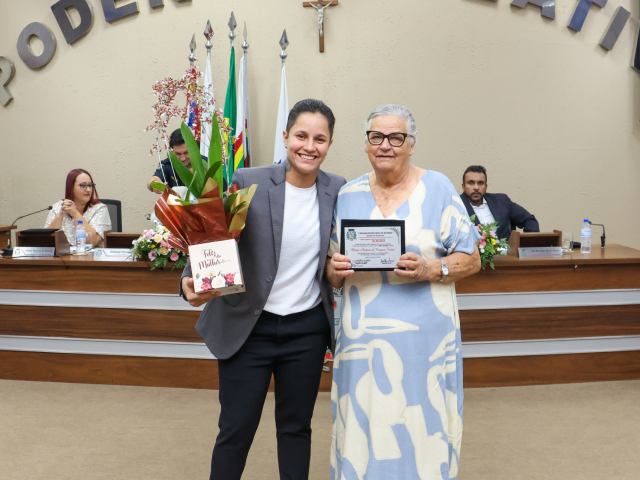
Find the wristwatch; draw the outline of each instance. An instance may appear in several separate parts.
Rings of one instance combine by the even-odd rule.
[[[439,282],[442,283],[448,275],[449,273],[448,265],[447,264],[443,258],[440,259],[441,265],[441,270],[442,276]]]

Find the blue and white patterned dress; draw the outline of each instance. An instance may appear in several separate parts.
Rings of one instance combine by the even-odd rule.
[[[332,384],[333,428],[331,458],[332,480],[449,480],[457,478],[463,422],[462,356],[459,318],[454,284],[407,281],[391,272],[359,272],[345,279],[342,321],[338,330]],[[479,235],[473,227],[460,197],[447,177],[435,171],[426,171],[409,198],[387,219],[404,219],[406,223],[406,251],[416,253],[427,259],[440,258],[455,252],[473,253]],[[342,186],[336,205],[330,255],[339,251],[339,232],[341,219],[384,219],[371,192],[367,174]]]

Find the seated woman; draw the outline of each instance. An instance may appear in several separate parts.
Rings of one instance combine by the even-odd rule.
[[[103,237],[105,231],[111,229],[111,222],[107,206],[99,201],[97,192],[91,176],[85,169],[74,169],[68,173],[66,183],[65,198],[53,205],[45,224],[45,228],[61,228],[65,233],[70,244],[75,245],[76,228],[78,221],[82,221],[87,233],[94,233],[93,244],[97,243],[99,237]]]
[[[341,326],[337,332],[332,391],[333,414],[332,478],[403,479],[434,479],[451,480],[457,477],[462,431],[463,395],[460,327],[454,283],[480,270],[480,259],[476,243],[479,238],[453,185],[443,174],[413,165],[410,160],[416,146],[417,132],[413,116],[404,106],[386,105],[375,110],[368,118],[364,142],[373,170],[341,187],[334,214],[334,228],[327,271],[328,278],[335,288],[345,287]],[[340,254],[340,228],[342,219],[401,219],[405,220],[406,250],[394,271],[353,271],[349,257]]]

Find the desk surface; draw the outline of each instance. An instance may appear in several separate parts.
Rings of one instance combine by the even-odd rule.
[[[0,232],[8,232],[8,231],[17,229],[17,225],[0,225]]]
[[[494,261],[496,268],[503,267],[512,267],[516,266],[521,267],[525,265],[553,265],[572,264],[576,265],[585,264],[617,264],[640,263],[640,251],[632,248],[616,244],[612,244],[603,249],[598,246],[592,246],[592,250],[590,254],[582,254],[578,248],[566,254],[561,258],[545,258],[523,259],[519,258],[517,254],[513,252],[503,256],[496,257]]]

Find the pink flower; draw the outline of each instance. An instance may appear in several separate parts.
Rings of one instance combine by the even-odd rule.
[[[488,233],[484,232],[482,234],[482,240],[485,240],[487,238],[487,234]]]
[[[148,238],[152,238],[154,234],[153,233],[151,230],[147,230],[142,233]]]
[[[169,248],[170,246],[168,242],[162,241],[161,240],[161,244],[160,242],[161,247],[165,248]]]
[[[157,255],[158,254],[154,251],[150,251],[148,255],[150,261],[154,261],[156,259]]]
[[[480,232],[480,227],[479,225],[475,225],[475,227],[476,231]]]
[[[480,247],[482,247],[486,246],[486,240],[482,239],[479,242]]]
[[[176,262],[179,258],[179,254],[176,252],[175,252],[170,256],[170,260],[173,262]]]
[[[495,230],[492,230],[490,233],[493,238],[497,238],[497,235]]]

